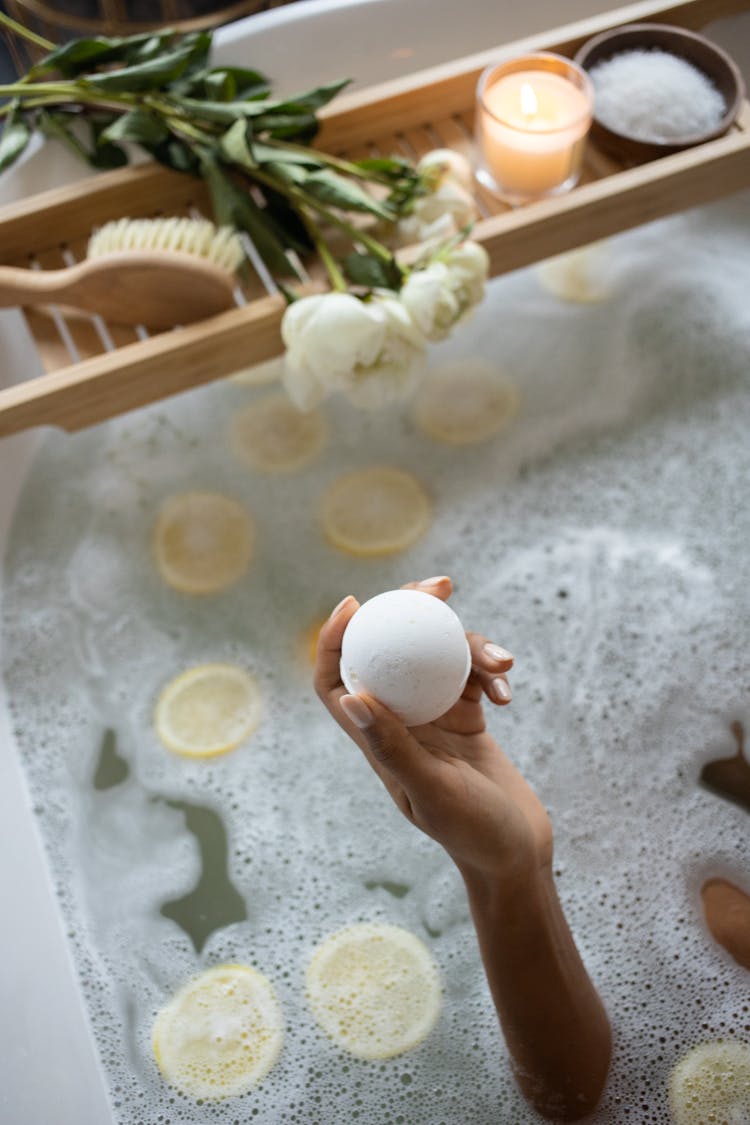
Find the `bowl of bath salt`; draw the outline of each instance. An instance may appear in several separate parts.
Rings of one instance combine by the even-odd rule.
[[[591,137],[597,147],[625,161],[640,163],[718,138],[728,131],[740,111],[745,89],[739,68],[726,52],[701,35],[666,24],[631,24],[612,29],[589,40],[575,56],[575,61],[587,71],[594,88],[594,116]]]

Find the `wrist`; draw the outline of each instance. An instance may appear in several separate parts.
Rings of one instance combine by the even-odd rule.
[[[484,916],[501,916],[505,926],[516,917],[526,919],[547,909],[550,903],[557,899],[552,870],[551,857],[540,860],[536,857],[518,857],[512,862],[489,870],[459,865],[459,869],[465,885],[472,912],[480,911]]]

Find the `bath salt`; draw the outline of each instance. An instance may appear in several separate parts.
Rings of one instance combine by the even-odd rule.
[[[591,68],[590,75],[595,91],[595,116],[603,125],[631,138],[654,142],[678,141],[716,128],[725,112],[725,103],[721,94],[706,75],[684,59],[660,50],[635,49],[621,52]]]

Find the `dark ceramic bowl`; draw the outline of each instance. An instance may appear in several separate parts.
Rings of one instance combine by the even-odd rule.
[[[744,84],[738,67],[726,52],[701,35],[670,25],[644,23],[627,25],[607,31],[589,40],[577,53],[574,61],[586,71],[624,51],[638,49],[659,49],[686,60],[706,75],[722,95],[726,111],[716,129],[667,142],[645,141],[618,132],[597,120],[595,99],[591,139],[601,150],[626,161],[639,163],[695,146],[722,136],[729,130],[739,113],[744,95]]]

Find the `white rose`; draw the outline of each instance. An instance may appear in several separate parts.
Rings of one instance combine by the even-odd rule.
[[[449,252],[445,260],[451,279],[451,287],[463,311],[480,302],[484,298],[485,286],[489,273],[489,257],[484,247],[478,243],[467,240]]]
[[[450,270],[447,265],[437,260],[424,269],[412,271],[401,289],[401,301],[421,332],[430,340],[435,341],[446,338],[462,312],[458,299],[452,290]]]
[[[419,161],[416,169],[421,173],[433,171],[441,179],[447,178],[455,181],[466,190],[471,190],[473,182],[473,172],[469,161],[461,154],[451,149],[443,148],[433,150],[425,154]]]
[[[309,409],[318,404],[327,394],[337,391],[345,392],[355,405],[373,409],[403,395],[411,388],[423,360],[425,340],[395,295],[380,293],[364,302],[347,293],[328,293],[303,298],[289,305],[282,322],[282,335],[286,348],[283,382],[292,400],[303,409]]]
[[[396,228],[396,245],[403,246],[418,244],[438,244],[446,241],[455,236],[456,232],[455,224],[450,214],[445,213],[430,223],[425,223],[420,221],[416,214],[412,214],[398,221]]]
[[[483,297],[489,269],[489,258],[483,247],[476,243],[465,241],[422,269],[414,270],[408,277],[401,290],[401,301],[418,328],[430,341],[444,340],[453,328]]]
[[[439,182],[434,191],[417,199],[411,214],[399,221],[397,225],[396,236],[399,245],[423,243],[443,242],[454,236],[477,217],[473,198],[470,192],[454,179],[446,178]]]

